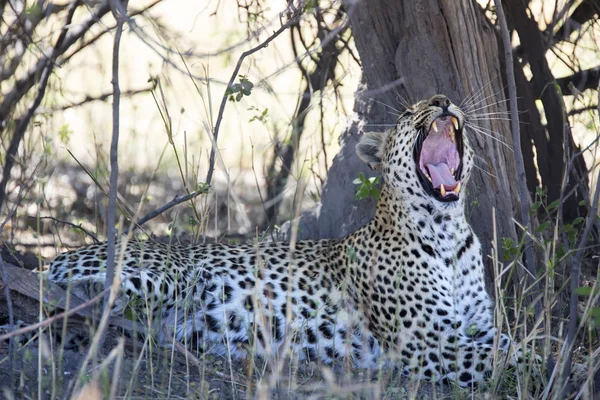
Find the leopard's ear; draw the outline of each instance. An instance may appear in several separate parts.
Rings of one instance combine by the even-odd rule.
[[[388,131],[384,132],[365,132],[356,146],[356,151],[359,158],[369,165],[374,170],[378,170],[380,169],[388,136]]]

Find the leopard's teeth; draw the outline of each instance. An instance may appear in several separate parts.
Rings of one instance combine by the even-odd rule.
[[[432,182],[432,178],[427,174],[425,174],[425,175],[430,182]]]
[[[455,169],[454,168],[450,168],[451,175],[454,175]]]
[[[456,130],[459,130],[459,123],[457,118],[453,116],[451,116],[451,121],[453,124]]]
[[[432,128],[437,134],[438,130],[438,129],[436,121],[434,120],[432,124]]]
[[[446,196],[446,191],[444,185],[445,184],[441,184],[440,191],[442,196]]]
[[[454,190],[455,194],[458,195],[460,191],[461,187],[461,182],[458,182],[458,183]]]
[[[453,143],[457,142],[456,141],[455,131],[451,131],[450,133],[450,137]]]

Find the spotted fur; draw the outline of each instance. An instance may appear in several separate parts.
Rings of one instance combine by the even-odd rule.
[[[462,144],[460,179],[466,184],[473,164],[473,155],[462,111],[443,96],[439,95],[415,105],[400,115],[395,128],[383,133],[366,133],[357,147],[358,156],[383,175],[384,182],[375,217],[365,226],[343,239],[298,242],[294,247],[284,243],[261,243],[256,246],[215,244],[185,246],[133,241],[117,244],[117,254],[123,253],[121,280],[122,292],[113,313],[119,314],[128,303],[135,303],[138,309],[148,310],[175,334],[176,339],[214,354],[244,357],[251,348],[265,358],[291,349],[303,360],[322,360],[328,364],[348,356],[359,366],[374,366],[384,362],[402,366],[405,373],[415,377],[456,380],[462,387],[482,380],[491,373],[495,353],[503,354],[510,346],[510,340],[495,329],[493,321],[493,304],[485,289],[480,242],[466,221],[462,196],[455,201],[441,201],[430,193],[418,177],[414,154],[416,144],[436,119],[444,115],[453,115],[460,123]],[[102,284],[105,278],[106,244],[100,244],[61,254],[48,266],[49,280],[65,285],[70,280],[76,289]],[[89,289],[79,289],[89,295]]]

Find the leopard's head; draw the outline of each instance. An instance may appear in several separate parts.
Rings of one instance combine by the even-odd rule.
[[[417,200],[426,198],[433,199],[440,204],[450,205],[459,201],[464,193],[463,189],[469,177],[473,162],[473,153],[466,137],[464,113],[444,95],[435,95],[428,100],[417,103],[401,114],[394,128],[384,132],[371,132],[365,133],[356,147],[357,155],[373,169],[379,171],[388,185],[392,186],[406,201]]]

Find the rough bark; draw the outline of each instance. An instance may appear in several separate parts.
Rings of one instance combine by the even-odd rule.
[[[400,110],[402,106],[398,93],[410,102],[426,98],[436,93],[442,93],[458,104],[474,92],[484,90],[477,107],[489,106],[477,112],[506,111],[505,103],[497,103],[504,100],[496,40],[493,31],[485,25],[470,0],[441,0],[395,1],[373,0],[360,3],[351,14],[351,25],[357,48],[363,64],[363,79],[356,95],[355,118],[341,136],[341,151],[335,158],[322,194],[321,206],[312,214],[303,216],[300,235],[305,238],[340,237],[352,232],[371,218],[375,201],[355,200],[355,186],[351,182],[362,172],[370,176],[370,171],[356,156],[354,148],[361,133],[366,130],[383,130],[378,124],[393,124],[397,118],[391,108]],[[472,131],[471,136],[477,159],[477,165],[467,189],[467,214],[483,245],[485,254],[489,254],[493,236],[492,209],[496,208],[497,237],[515,237],[513,210],[518,210],[518,198],[510,179],[515,176],[514,155],[508,147],[488,136]],[[479,121],[482,127],[491,130],[498,139],[508,143],[511,134],[506,120]],[[400,78],[403,85],[393,87]]]

